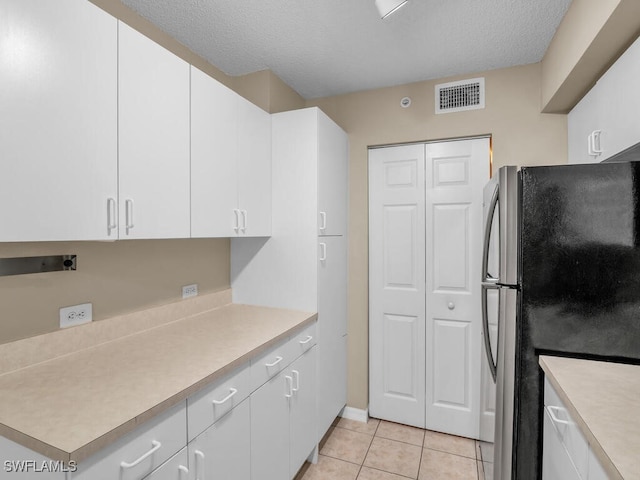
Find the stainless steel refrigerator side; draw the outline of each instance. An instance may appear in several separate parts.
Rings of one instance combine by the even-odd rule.
[[[494,457],[494,480],[511,480],[512,476],[513,452],[514,398],[515,374],[516,324],[518,291],[514,288],[501,287],[499,291],[500,304],[497,364],[496,395],[496,415]]]
[[[501,287],[499,293],[498,348],[497,352],[496,399],[496,418],[494,456],[494,480],[512,480],[512,475],[514,438],[513,434],[514,422],[514,406],[516,331],[518,288],[518,179],[517,166],[507,166],[500,169],[498,173],[499,185],[499,197],[500,273],[498,283]]]
[[[513,166],[506,166],[499,169],[499,188],[500,202],[499,206],[500,210],[500,268],[499,285],[518,286],[518,176],[517,167]]]

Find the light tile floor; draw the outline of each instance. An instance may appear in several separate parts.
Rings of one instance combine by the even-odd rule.
[[[474,440],[440,433],[376,419],[371,419],[366,423],[359,422],[338,417],[321,443],[318,463],[313,465],[306,462],[294,480],[406,480],[407,478],[416,480],[483,480],[482,464],[478,442]]]

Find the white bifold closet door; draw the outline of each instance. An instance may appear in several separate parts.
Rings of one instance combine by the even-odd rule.
[[[472,438],[478,438],[480,410],[480,367],[482,363],[482,333],[480,309],[480,279],[483,187],[489,178],[489,138],[410,145],[373,149],[369,153],[369,260],[370,404],[370,416]]]

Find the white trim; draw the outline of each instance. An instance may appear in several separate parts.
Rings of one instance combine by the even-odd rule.
[[[340,417],[364,423],[367,423],[369,417],[368,413],[368,409],[359,409],[347,406],[346,405],[340,413]]]

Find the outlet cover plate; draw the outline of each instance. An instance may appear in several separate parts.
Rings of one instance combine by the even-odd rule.
[[[193,297],[198,295],[198,285],[196,284],[190,284],[192,285],[187,285],[182,287],[182,297],[183,299]]]
[[[90,322],[92,321],[92,302],[83,304],[60,308],[60,328],[64,328],[78,325]]]

